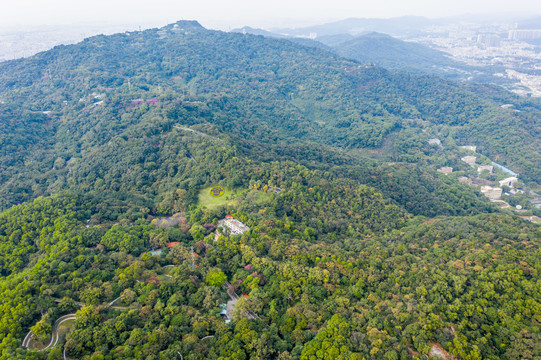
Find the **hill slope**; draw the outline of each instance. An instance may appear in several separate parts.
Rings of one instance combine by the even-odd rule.
[[[445,69],[447,69],[447,75],[459,72],[459,68],[466,68],[466,66],[458,63],[442,52],[432,49],[420,44],[399,40],[385,34],[372,32],[338,44],[333,46],[337,54],[344,57],[354,59],[363,63],[372,62],[378,65],[389,69],[402,70],[413,70],[419,73],[425,73],[438,75],[446,73]]]
[[[24,202],[0,213],[0,359],[76,358],[81,359],[303,359],[393,359],[426,356],[436,348],[465,359],[534,357],[540,340],[539,227],[514,215],[498,213],[482,194],[433,169],[450,161],[459,173],[477,172],[461,161],[457,141],[475,143],[482,152],[501,154],[535,180],[539,166],[538,102],[522,100],[492,87],[464,85],[427,76],[395,73],[342,58],[320,49],[258,36],[208,31],[195,22],[180,22],[161,29],[90,38],[77,45],[59,47],[27,59],[0,64],[0,207],[7,208],[17,201]],[[50,338],[57,318],[76,313],[72,331],[54,347],[42,352],[27,350],[23,338],[38,350]],[[228,189],[224,199],[209,206],[202,194],[214,185]],[[233,234],[223,226],[227,214],[249,227],[243,234]],[[438,135],[444,147],[431,146],[427,140]],[[507,136],[522,136],[531,143],[526,146]],[[521,113],[499,107],[512,101]]]
[[[13,142],[11,135],[37,126],[48,136],[28,140],[18,158],[13,158],[9,147],[2,146],[2,160],[7,170],[2,174],[4,186],[19,186],[25,183],[14,179],[37,178],[35,171],[58,170],[63,161],[82,158],[81,164],[89,163],[90,154],[108,154],[96,148],[110,144],[123,132],[131,133],[146,118],[148,131],[159,131],[162,121],[166,130],[175,124],[203,127],[212,133],[222,133],[226,141],[230,135],[243,150],[263,159],[273,159],[278,154],[311,161],[321,159],[321,152],[313,152],[314,144],[335,153],[357,148],[378,148],[389,133],[410,127],[411,119],[416,119],[431,127],[451,126],[455,128],[456,141],[471,141],[513,167],[530,180],[539,181],[539,129],[531,116],[540,110],[537,102],[526,102],[494,88],[461,85],[432,77],[404,75],[342,59],[325,51],[294,44],[288,41],[204,30],[198,23],[183,22],[163,29],[90,38],[77,45],[59,47],[31,58],[0,64],[1,114],[6,131],[3,141]],[[523,138],[529,146],[521,147],[501,133],[513,133]],[[516,108],[527,111],[519,113],[499,108],[501,101],[516,103]],[[497,127],[479,127],[488,122],[499,123]],[[45,185],[40,179],[29,188]],[[14,192],[33,192],[27,187]],[[15,130],[14,122],[21,124]],[[59,157],[59,166],[53,165]]]

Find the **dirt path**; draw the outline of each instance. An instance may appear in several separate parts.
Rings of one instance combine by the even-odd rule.
[[[228,317],[232,317],[232,315],[235,309],[236,302],[238,301],[239,297],[235,292],[231,290],[231,286],[227,280],[223,286],[223,288],[227,293],[231,300],[227,302],[227,311]],[[251,319],[261,319],[256,313],[252,312],[248,312],[245,316],[246,318]]]

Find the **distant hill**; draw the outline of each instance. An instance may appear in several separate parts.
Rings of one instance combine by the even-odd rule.
[[[275,33],[291,36],[310,36],[310,34],[314,34],[319,37],[341,34],[345,34],[358,35],[367,32],[373,31],[403,36],[408,35],[413,35],[418,33],[425,27],[431,25],[434,21],[427,18],[414,16],[405,16],[386,19],[366,18],[351,18],[339,21],[318,25],[292,29],[293,28],[274,28],[270,30]]]
[[[468,67],[453,60],[446,54],[442,52],[417,43],[403,41],[382,33],[372,32],[332,46],[336,53],[347,58],[354,59],[364,63],[371,62],[383,67],[396,70],[411,70],[423,73],[429,73],[447,76]]]
[[[338,46],[344,43],[352,40],[356,38],[356,36],[346,33],[341,33],[343,34],[338,34],[321,36],[317,37],[317,41],[318,41],[328,46],[333,47]]]
[[[267,37],[280,38],[286,38],[287,36],[271,32],[263,29],[250,27],[249,26],[245,26],[245,27],[233,29],[230,31],[233,33],[238,33],[247,34],[258,35]]]
[[[246,27],[230,30],[234,33],[248,34],[262,36],[272,38],[286,39],[293,42],[306,46],[318,48],[330,51],[334,50],[322,42],[316,40],[304,37],[291,37],[275,33],[265,30],[246,26]]]
[[[359,61],[363,63],[372,63],[385,68],[393,70],[412,72],[422,74],[431,74],[454,80],[480,79],[484,82],[494,81],[490,74],[485,74],[484,69],[466,65],[453,60],[448,54],[421,44],[401,40],[386,34],[375,32],[371,32],[357,36],[347,33],[320,36],[313,38],[308,38],[303,35],[293,36],[288,36],[265,30],[248,27],[232,30],[239,33],[259,35],[267,37],[284,39],[307,46],[314,47],[333,52],[341,56]]]

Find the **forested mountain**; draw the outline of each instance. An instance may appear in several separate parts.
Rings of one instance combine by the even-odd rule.
[[[404,71],[408,70],[426,74],[432,74],[449,77],[454,76],[458,77],[459,73],[466,73],[467,66],[459,63],[453,60],[449,56],[442,52],[417,43],[403,41],[381,33],[371,32],[346,41],[337,43],[332,45],[338,55],[357,60],[363,63],[372,62],[379,66],[390,69]],[[468,74],[474,69],[470,68]]]
[[[539,126],[534,120],[541,108],[537,101],[520,99],[495,88],[458,84],[427,76],[406,75],[345,60],[322,50],[300,46],[287,41],[205,30],[197,24],[184,22],[164,29],[90,38],[77,45],[59,47],[31,58],[0,64],[1,116],[7,120],[2,123],[6,130],[1,146],[3,167],[1,187],[6,199],[3,206],[80,182],[84,165],[100,171],[105,182],[104,166],[93,166],[100,156],[108,156],[114,145],[132,147],[131,140],[143,130],[160,138],[160,131],[170,129],[175,124],[206,128],[212,132],[224,134],[222,141],[233,135],[237,145],[263,159],[272,159],[279,155],[309,161],[321,160],[326,148],[333,152],[359,148],[378,148],[390,133],[413,127],[422,139],[421,130],[433,129],[446,134],[452,129],[453,142],[474,142],[485,154],[513,167],[529,181],[540,182]],[[41,136],[14,143],[14,135],[45,131],[48,136]],[[520,112],[499,108],[503,102],[514,103]],[[165,150],[155,143],[155,152]],[[335,155],[336,161],[343,162],[343,156]],[[70,161],[70,167],[59,166]],[[14,154],[15,145],[21,150]]]
[[[482,83],[492,83],[501,81],[488,74],[485,68],[471,66],[455,61],[447,54],[418,43],[403,41],[386,34],[375,32],[367,32],[355,36],[348,33],[341,33],[319,36],[312,38],[299,36],[293,37],[249,27],[231,30],[234,32],[257,35],[274,38],[280,38],[304,45],[329,51],[349,59],[353,59],[363,63],[372,63],[390,70],[402,72],[412,72],[418,74],[434,75],[452,80],[461,81],[482,79]]]
[[[475,171],[459,160],[463,154],[457,145],[476,144],[480,152],[520,171],[522,179],[533,184],[541,182],[540,103],[534,99],[522,99],[492,86],[456,83],[431,76],[405,74],[343,58],[328,51],[281,39],[206,30],[196,22],[182,21],[165,28],[90,38],[76,45],[60,46],[27,59],[0,63],[0,215],[0,355],[2,359],[55,359],[64,357],[82,359],[393,359],[421,358],[441,347],[442,354],[467,359],[517,359],[537,356],[541,315],[539,270],[540,228],[513,215],[501,213],[478,190],[435,171],[437,166],[452,165],[460,175]],[[240,235],[216,229],[228,213],[250,228]],[[232,322],[225,322],[219,312],[238,293]],[[222,186],[227,194],[218,199],[207,199],[210,186]],[[442,148],[428,144],[433,136],[441,138]],[[46,346],[58,333],[60,346]]]

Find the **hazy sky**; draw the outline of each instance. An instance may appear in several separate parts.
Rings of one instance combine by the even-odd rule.
[[[0,0],[0,26],[64,25],[84,22],[118,24],[136,23],[147,24],[166,24],[181,19],[197,19],[206,27],[224,29],[246,25],[266,27],[290,25],[306,25],[352,17],[391,17],[405,15],[419,15],[435,18],[469,13],[482,14],[507,13],[537,15],[541,14],[541,0],[454,0],[448,1],[426,0],[331,0],[324,1],[314,0],[191,0],[121,0]]]

